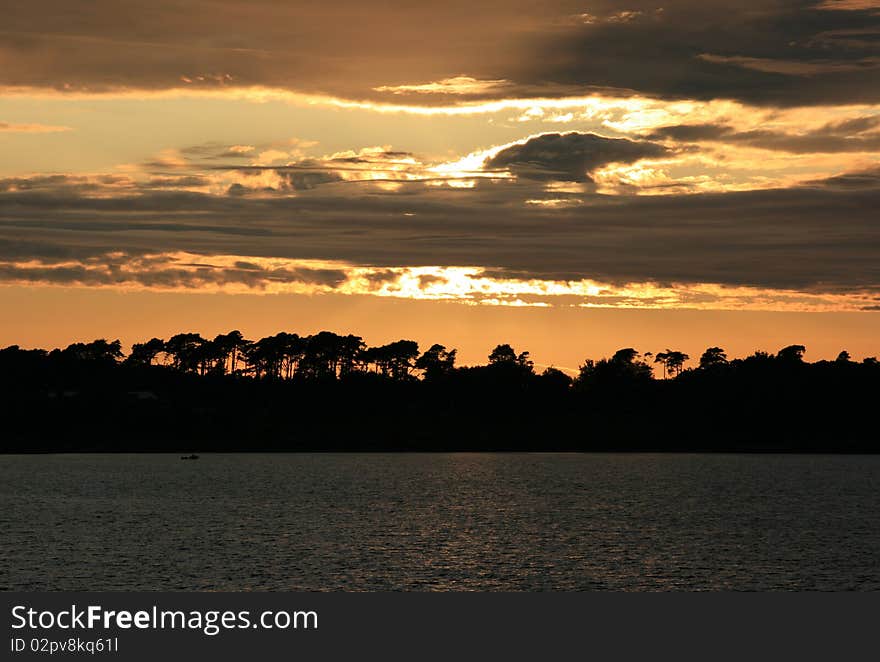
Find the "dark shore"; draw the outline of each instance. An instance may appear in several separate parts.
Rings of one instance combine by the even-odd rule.
[[[399,383],[374,375],[360,375],[334,382],[267,382],[233,377],[184,375],[160,368],[130,370],[120,366],[104,377],[54,390],[27,386],[4,388],[1,410],[4,423],[0,452],[153,452],[266,451],[627,451],[872,453],[880,451],[880,430],[875,415],[878,379],[785,378],[780,382],[758,378],[720,384],[684,374],[674,380],[657,380],[608,392],[581,391],[574,386],[543,383],[538,375],[523,383],[486,383],[477,375],[465,375],[435,384],[418,381]]]
[[[174,350],[165,342],[166,363],[157,366],[152,355],[123,357],[117,342],[96,341],[49,352],[12,347],[0,350],[0,415],[3,421],[0,453],[59,452],[440,451],[603,451],[880,453],[880,431],[875,410],[880,399],[880,364],[874,358],[856,363],[844,353],[835,361],[805,362],[802,346],[790,346],[773,355],[761,352],[728,361],[721,348],[709,348],[693,370],[671,363],[678,352],[658,354],[668,378],[655,378],[645,356],[627,347],[608,359],[586,360],[576,379],[551,368],[538,375],[527,353],[516,354],[508,345],[498,345],[484,366],[455,367],[455,353],[437,345],[420,355],[413,341],[402,341],[378,348],[365,348],[358,337],[321,333],[292,346],[287,333],[280,350],[277,337],[238,344],[238,365],[228,350],[205,354],[209,341]],[[345,347],[353,339],[359,341],[349,355],[326,347]]]

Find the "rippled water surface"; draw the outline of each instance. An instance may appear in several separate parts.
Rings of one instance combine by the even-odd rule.
[[[181,461],[177,455],[80,455],[0,456],[0,588],[23,590],[483,590],[880,589],[880,456],[808,456],[601,454],[206,454],[196,461]]]

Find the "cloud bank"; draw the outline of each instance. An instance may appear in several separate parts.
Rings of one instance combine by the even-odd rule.
[[[705,285],[796,293],[800,296],[851,296],[867,307],[880,295],[880,245],[876,209],[880,208],[880,170],[873,169],[820,180],[785,189],[647,197],[592,194],[557,205],[528,204],[546,193],[544,181],[482,179],[471,189],[442,188],[423,181],[404,182],[401,189],[348,189],[341,195],[336,182],[303,191],[272,190],[256,195],[212,194],[166,188],[117,178],[55,177],[0,180],[0,259],[6,266],[0,277],[8,280],[57,281],[67,278],[88,284],[96,274],[81,271],[91,260],[106,267],[106,256],[119,252],[135,265],[146,256],[177,254],[242,256],[240,261],[266,260],[331,262],[367,269],[423,268],[428,266],[474,268],[487,277],[502,281],[595,282],[620,289],[635,283],[682,291]],[[312,282],[306,270],[265,274],[239,266],[227,272],[237,284],[275,279]],[[161,275],[198,283],[199,272],[182,274],[172,270]],[[333,266],[319,278],[341,281],[347,279]],[[113,278],[113,270],[101,273],[102,284]]]
[[[349,0],[329,4],[273,1],[186,0],[138,6],[103,0],[74,8],[64,0],[36,0],[6,8],[0,40],[0,85],[101,92],[182,88],[209,89],[258,86],[333,95],[351,99],[405,98],[419,104],[436,104],[459,100],[572,95],[607,89],[681,99],[735,99],[757,105],[794,106],[804,104],[879,102],[880,90],[875,83],[880,63],[880,14],[874,1],[753,0],[737,3],[735,10],[720,0],[670,0],[666,2],[594,0],[586,11],[581,1],[561,0],[540,3],[512,0],[475,3],[453,0],[440,6],[405,3],[366,4]]]

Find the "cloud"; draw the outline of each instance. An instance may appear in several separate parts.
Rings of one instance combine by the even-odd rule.
[[[604,283],[591,280],[545,280],[475,267],[367,267],[343,262],[178,253],[135,255],[115,252],[79,260],[34,260],[19,262],[0,260],[0,283],[72,286],[134,290],[187,291],[260,294],[335,294],[454,301],[471,305],[542,306],[562,305],[583,307],[728,309],[810,311],[873,311],[877,296],[870,293],[823,294],[710,284]]]
[[[247,159],[252,158],[257,147],[250,145],[243,145],[237,144],[229,145],[214,142],[201,145],[196,145],[187,147],[180,150],[182,154],[191,159],[205,160],[238,159]]]
[[[856,191],[880,189],[880,167],[872,170],[845,173],[825,179],[808,182],[806,186],[818,187],[824,189],[829,189],[841,191],[854,190]]]
[[[599,15],[592,13],[582,13],[575,16],[576,22],[587,25],[610,24],[622,24],[646,20],[660,20],[664,11],[663,7],[658,7],[651,10],[624,10],[609,12]]]
[[[270,149],[260,152],[257,156],[254,161],[256,165],[267,165],[277,161],[281,161],[289,159],[290,155],[288,152],[275,149]]]
[[[795,60],[760,58],[740,56],[724,56],[705,53],[697,55],[700,59],[710,63],[735,66],[760,72],[784,74],[792,76],[813,76],[819,74],[830,74],[848,72],[863,72],[880,68],[880,57],[872,57],[849,61],[821,60]]]
[[[387,86],[379,86],[373,89],[379,92],[389,92],[396,95],[408,93],[429,94],[479,95],[504,89],[510,87],[510,82],[505,80],[480,80],[467,76],[458,76],[428,83]]]
[[[17,124],[0,122],[0,133],[54,133],[71,131],[71,127],[37,124],[32,123],[26,124]]]
[[[0,41],[0,86],[48,89],[64,92],[129,93],[133,91],[269,89],[328,95],[349,100],[405,99],[420,105],[437,105],[462,99],[584,95],[599,90],[653,95],[665,98],[732,99],[769,106],[880,101],[876,77],[880,12],[867,0],[785,1],[745,0],[733,6],[721,0],[665,0],[660,8],[655,0],[591,0],[586,14],[580,0],[489,0],[479,3],[451,0],[441,6],[394,2],[369,5],[353,0],[324,3],[282,3],[258,0],[245,4],[217,0],[189,0],[121,8],[117,1],[95,0],[84,11],[71,12],[65,0],[24,3],[5,15]]]
[[[869,115],[827,124],[805,132],[797,133],[768,129],[737,130],[730,125],[713,123],[673,125],[659,127],[646,134],[646,138],[653,140],[671,140],[685,142],[716,142],[798,154],[856,152],[870,153],[880,151],[880,115]]]
[[[662,157],[669,152],[664,146],[644,141],[633,141],[621,138],[607,138],[596,134],[571,132],[543,134],[502,150],[487,160],[486,164],[488,168],[508,169],[517,176],[531,179],[579,182],[591,182],[590,172],[610,163],[632,163],[641,159]]]
[[[41,178],[33,182],[0,180],[0,261],[15,262],[73,260],[79,262],[118,251],[133,256],[182,252],[204,255],[238,255],[244,261],[262,259],[338,261],[367,268],[414,268],[428,265],[475,267],[526,280],[556,281],[587,280],[621,286],[631,282],[680,287],[701,284],[792,291],[807,295],[851,295],[880,289],[880,243],[877,238],[876,208],[880,208],[880,169],[843,174],[787,189],[651,197],[587,195],[563,205],[537,205],[526,202],[546,197],[546,180],[482,180],[473,189],[450,189],[415,181],[396,191],[351,189],[343,195],[327,186],[287,195],[282,190],[254,197],[152,189],[135,184],[102,184],[93,178]]]
[[[836,11],[859,11],[866,10],[880,12],[880,2],[877,0],[822,0],[815,5],[816,9]]]
[[[847,11],[832,11],[809,2],[766,2],[755,0],[733,6],[719,0],[672,0],[663,3],[664,11],[650,20],[576,22],[554,34],[536,38],[534,55],[504,76],[519,83],[551,80],[562,85],[578,84],[629,89],[666,98],[711,99],[733,99],[756,105],[785,107],[837,103],[874,103],[880,100],[880,88],[874,82],[880,62],[880,12],[861,4],[848,3]],[[599,0],[591,5],[591,15],[602,16],[620,6],[608,0]],[[631,11],[647,12],[657,7],[647,0],[627,3]]]
[[[479,3],[451,0],[438,7],[414,3],[367,5],[357,0],[339,0],[333,3],[281,3],[270,0],[254,0],[246,4],[215,0],[189,0],[123,8],[114,0],[95,0],[85,10],[72,12],[66,0],[40,0],[4,13],[0,42],[0,85],[37,87],[68,91],[160,90],[174,88],[205,89],[258,86],[331,94],[352,98],[386,95],[415,81],[438,81],[444,93],[459,94],[466,79],[492,83],[504,77],[486,75],[487,71],[503,69],[520,33],[547,21],[544,9],[524,0],[489,0]],[[410,91],[417,96],[437,96],[418,89]]]
[[[477,178],[496,178],[509,177],[506,173],[487,171],[482,167],[487,155],[473,156],[473,163],[467,166],[455,163],[435,163],[425,162],[411,152],[396,150],[387,145],[366,147],[358,150],[347,150],[319,157],[306,156],[283,163],[272,163],[273,159],[254,159],[251,165],[227,164],[210,166],[210,170],[228,185],[232,182],[229,192],[234,195],[246,195],[254,192],[279,191],[307,191],[326,184],[359,184],[386,190],[395,189],[405,183],[421,183],[433,185],[472,186]],[[502,147],[490,149],[493,154]]]
[[[289,291],[307,293],[322,289],[334,290],[348,278],[345,271],[337,267],[306,262],[280,261],[245,262],[232,256],[206,256],[183,253],[136,255],[114,252],[81,260],[34,260],[27,262],[0,262],[0,281],[27,283],[108,287],[132,287],[168,290],[218,290],[235,292],[258,291],[277,291],[280,283]]]

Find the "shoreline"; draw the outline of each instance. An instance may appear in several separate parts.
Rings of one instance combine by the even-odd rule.
[[[194,447],[181,447],[177,449],[147,450],[132,449],[120,450],[94,449],[70,450],[18,450],[12,451],[0,450],[0,456],[67,455],[178,455],[182,453],[197,453],[203,455],[229,455],[266,454],[313,455],[352,454],[364,455],[379,454],[407,455],[450,454],[488,454],[509,455],[514,454],[597,455],[622,454],[665,455],[784,455],[874,456],[880,455],[880,451],[868,449],[832,450],[828,449],[736,448],[709,449],[703,448],[660,449],[640,448],[556,449],[549,448],[535,449],[401,449],[397,448],[357,449],[278,449],[264,448],[205,450]]]

